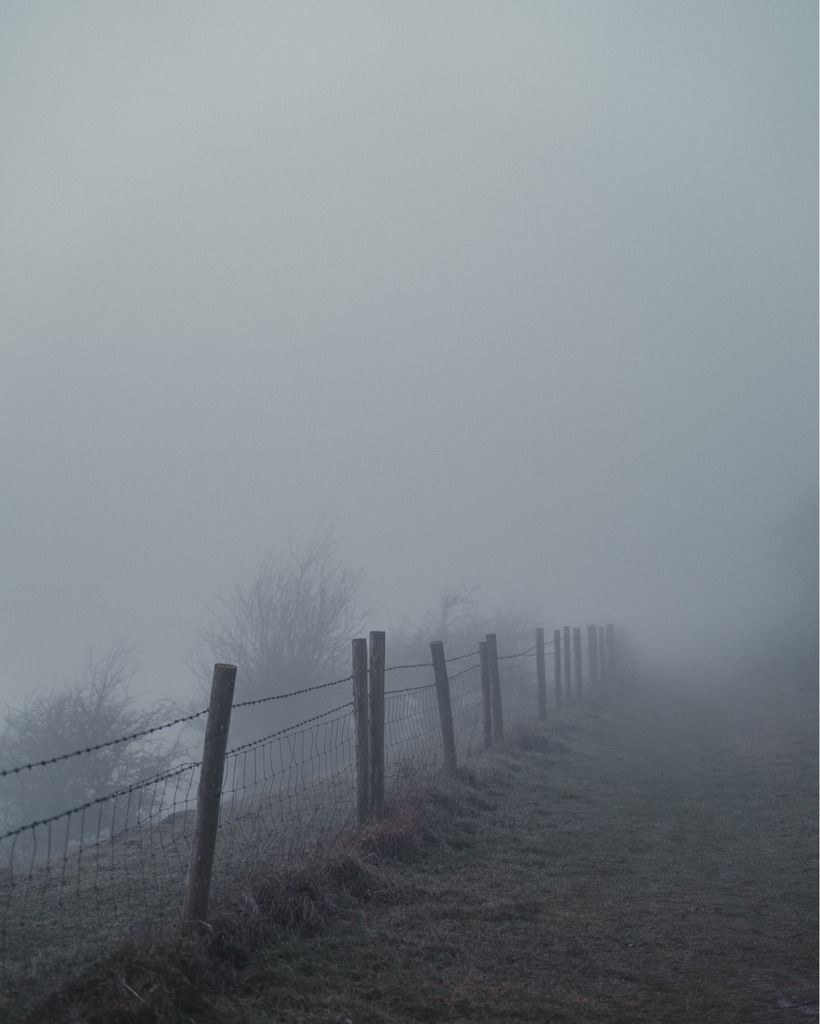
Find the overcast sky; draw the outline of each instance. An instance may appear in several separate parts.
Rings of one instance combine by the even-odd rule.
[[[441,588],[478,581],[486,604],[534,602],[549,625],[624,622],[642,637],[726,636],[777,611],[785,584],[773,554],[776,531],[802,494],[815,493],[817,469],[817,12],[814,0],[543,0],[539,2],[245,2],[4,0],[0,8],[0,464],[2,476],[0,571],[1,696],[77,673],[89,645],[102,651],[120,633],[144,642],[142,687],[188,696],[189,675],[181,660],[206,601],[252,571],[265,551],[333,520],[342,555],[363,568],[375,629],[422,612]]]

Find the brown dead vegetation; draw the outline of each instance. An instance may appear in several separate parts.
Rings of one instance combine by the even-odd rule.
[[[224,897],[208,927],[193,935],[121,947],[37,1009],[30,1019],[38,1024],[99,1024],[110,1021],[173,1024],[261,1024],[272,1021],[399,1024],[419,1021],[634,1022],[790,1022],[816,1015],[817,847],[817,716],[815,695],[785,689],[694,697],[648,691],[627,693],[606,707],[572,708],[541,730],[523,732],[457,780],[438,779],[396,795],[385,818],[359,833],[340,834],[297,870],[255,868]]]

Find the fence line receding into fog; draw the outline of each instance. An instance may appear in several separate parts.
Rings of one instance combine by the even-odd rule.
[[[442,643],[432,642],[430,662],[387,666],[385,633],[352,640],[352,675],[327,683],[252,701],[232,702],[234,666],[216,666],[211,707],[135,734],[0,771],[0,808],[7,829],[0,835],[0,1008],[30,999],[127,937],[154,933],[207,918],[209,900],[263,862],[286,864],[303,860],[341,830],[381,816],[386,801],[407,782],[471,763],[511,728],[547,717],[568,703],[605,692],[615,681],[621,632],[610,626],[554,630],[551,640],[538,628],[533,646],[524,651],[498,654],[499,640],[490,633],[471,651],[448,659]],[[33,821],[10,821],[8,808],[26,804],[20,797],[50,786],[51,773],[71,772],[73,758],[92,758],[109,748],[185,726],[207,715],[203,759],[188,760],[154,776]],[[230,747],[229,724],[244,740],[254,723],[276,721],[262,710],[285,709],[309,695],[324,702],[302,719]]]

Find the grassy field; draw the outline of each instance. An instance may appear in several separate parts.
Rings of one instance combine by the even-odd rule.
[[[572,708],[540,730],[531,730],[481,762],[457,784],[429,784],[395,802],[387,821],[339,842],[326,858],[289,877],[259,874],[239,885],[210,932],[171,947],[124,948],[31,1016],[37,1023],[122,1021],[365,1024],[429,1021],[613,1022],[786,1022],[817,1017],[817,694],[785,687],[689,693],[644,687],[620,695],[607,706]]]

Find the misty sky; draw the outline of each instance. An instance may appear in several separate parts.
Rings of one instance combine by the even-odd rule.
[[[120,633],[144,642],[142,688],[188,696],[189,673],[181,661],[208,598],[246,576],[267,550],[309,533],[321,518],[335,522],[341,554],[363,569],[375,629],[423,612],[439,589],[478,581],[486,604],[535,603],[549,625],[610,620],[677,644],[702,635],[726,637],[776,611],[787,583],[773,553],[776,530],[803,494],[815,492],[817,469],[817,10],[811,0],[566,0],[475,2],[135,2],[4,0],[0,12],[0,462],[2,469],[0,632],[4,670],[0,696],[77,673],[89,645],[102,650]]]

